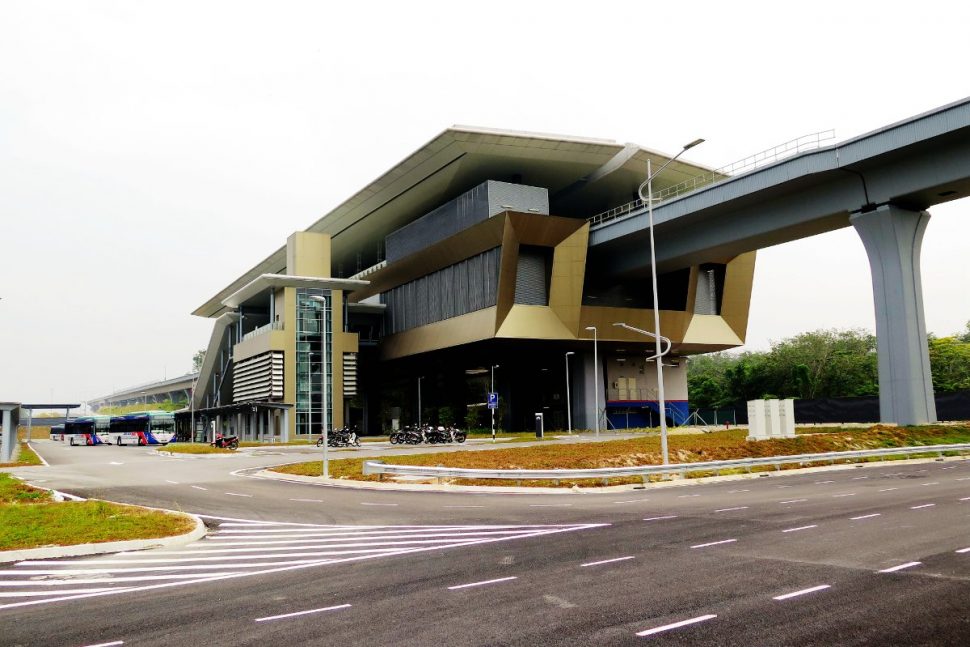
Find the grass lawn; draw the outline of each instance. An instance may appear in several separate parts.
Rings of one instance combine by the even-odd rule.
[[[165,537],[189,532],[196,525],[190,517],[99,501],[69,502],[54,502],[48,492],[25,485],[8,474],[0,473],[0,550],[16,550],[55,545],[67,545]]]
[[[5,463],[0,463],[0,468],[7,467],[12,467],[31,466],[42,465],[42,462],[36,453],[28,446],[26,442],[21,442],[17,456],[17,460],[15,462]]]
[[[876,425],[866,429],[843,429],[815,435],[800,435],[790,439],[775,439],[755,442],[746,440],[747,430],[731,430],[695,435],[672,435],[668,438],[671,464],[742,458],[917,445],[928,445],[970,442],[970,425],[932,425],[917,427],[892,427]],[[388,461],[397,464],[496,469],[578,469],[662,464],[660,437],[651,435],[639,438],[592,443],[561,444],[526,447],[507,447],[486,451],[464,451],[434,454],[396,456]],[[360,480],[378,480],[378,475],[362,476],[362,459],[331,460],[330,467],[332,477]],[[320,461],[275,467],[277,472],[319,476],[321,469]],[[511,481],[455,479],[454,483],[490,485],[515,484]],[[590,486],[603,484],[601,480],[584,479],[579,481],[560,481],[559,486]],[[640,481],[639,477],[609,480],[609,484],[635,483]],[[548,481],[523,481],[530,485],[557,485]]]

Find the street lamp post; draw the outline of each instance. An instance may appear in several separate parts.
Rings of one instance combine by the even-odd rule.
[[[496,436],[495,413],[497,406],[497,402],[498,400],[496,396],[496,407],[490,409],[491,413],[491,430],[492,440],[494,444],[496,441]],[[491,365],[491,370],[490,393],[494,393],[494,372],[496,368],[499,368],[499,365]]]
[[[662,374],[659,369],[659,367],[662,363],[662,357],[670,351],[672,343],[669,338],[634,327],[622,322],[617,322],[612,325],[627,329],[654,338],[656,342],[658,353],[652,356],[646,358],[647,361],[656,360],[658,365],[658,379],[662,379]],[[663,406],[663,392],[661,383],[658,388],[658,392],[660,415],[662,455],[664,465],[669,464],[667,437],[667,431],[665,413]],[[659,345],[661,340],[666,343],[666,348],[659,352]]]
[[[322,305],[323,314],[322,326],[318,326],[321,338],[321,389],[323,462],[322,475],[324,479],[329,478],[328,450],[329,438],[329,426],[327,392],[327,375],[326,371],[327,363],[326,331],[327,317],[326,307],[327,303],[327,297],[312,295],[308,298]],[[309,404],[309,413],[312,421],[312,370],[308,361],[310,393]]]
[[[594,403],[595,425],[595,435],[598,439],[600,428],[599,422],[598,393],[598,345],[597,330],[596,326],[589,326],[584,329],[593,331],[594,339]]]
[[[664,387],[662,365],[660,325],[658,291],[654,229],[652,180],[684,152],[706,141],[699,138],[683,146],[682,150],[661,166],[656,173],[652,172],[651,159],[647,159],[647,178],[638,189],[639,198],[647,203],[649,231],[654,320],[655,353],[657,365],[658,403],[664,464],[668,464],[667,446],[666,442],[667,436]],[[647,191],[646,197],[643,192],[645,187]]]
[[[418,397],[418,414],[417,418],[419,431],[420,431],[422,420],[422,410],[421,387],[421,383],[424,377],[425,376],[418,376],[418,392],[417,390]]]
[[[566,398],[567,416],[568,434],[572,432],[571,413],[570,386],[569,357],[574,354],[573,350],[565,353],[565,361],[566,371],[565,375],[566,383]]]

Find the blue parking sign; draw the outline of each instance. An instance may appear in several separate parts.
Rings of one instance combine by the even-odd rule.
[[[488,409],[497,409],[498,403],[498,396],[497,392],[488,392]]]

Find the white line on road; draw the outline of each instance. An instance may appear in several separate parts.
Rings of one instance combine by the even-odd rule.
[[[225,492],[224,494],[229,496],[233,496],[242,497],[252,498],[253,495],[247,494],[242,494],[230,492]]]
[[[633,556],[625,556],[623,557],[610,559],[581,564],[581,567],[586,567],[593,566],[610,563],[623,561],[630,560],[636,558]]]
[[[857,494],[855,493],[844,493],[842,494],[836,494],[831,496],[834,498],[838,498],[843,497],[854,496]]]
[[[482,505],[445,505],[444,508],[483,508],[486,506]]]
[[[698,497],[702,495],[698,494],[687,494],[685,495],[679,495],[678,498],[683,498]]]
[[[165,482],[172,484],[179,484],[178,482],[170,480],[166,480]]]
[[[955,479],[957,481],[961,481],[970,480],[970,477],[963,477]]]
[[[937,485],[940,483],[938,482],[932,482],[928,483],[924,483],[920,485],[925,486]]]
[[[779,502],[781,504],[788,504],[802,502],[809,500],[805,498],[801,498],[803,499],[788,500]]]
[[[959,501],[963,501],[970,500],[970,497],[966,497],[959,499]]]
[[[101,643],[90,645],[84,647],[112,647],[122,645],[125,643],[119,640],[120,641],[115,641],[111,642]]]
[[[970,552],[970,547],[967,548],[959,549],[954,552],[958,553],[966,553]]]
[[[816,528],[818,524],[812,524],[814,525],[809,525],[798,527],[783,530],[782,532],[785,533],[794,532],[809,529]]]
[[[830,588],[830,585],[820,585],[786,594],[773,597],[774,600],[781,601],[822,590]]]
[[[660,516],[642,519],[645,521],[650,521],[663,520],[677,518],[677,515],[668,515],[664,516]]]
[[[911,509],[915,510],[917,509],[921,509],[935,506],[937,504],[933,503],[929,503],[927,504],[923,504],[915,506],[911,506]]]
[[[383,503],[365,502],[361,502],[360,505],[369,506],[376,506],[395,507],[399,505],[395,503]]]
[[[117,462],[113,461],[108,464],[113,465],[122,465],[125,463],[121,462]]]
[[[748,506],[739,506],[737,507],[733,507],[720,509],[716,509],[714,512],[716,513],[730,511],[734,511],[747,509],[750,507]]]
[[[902,564],[892,567],[878,571],[880,573],[890,573],[920,565],[923,562],[915,561]]]
[[[529,504],[529,507],[569,507],[573,505],[570,503],[563,503],[559,504]]]
[[[885,492],[897,490],[900,488],[894,487],[890,488],[887,488],[878,490],[878,492]]]
[[[207,488],[199,486],[193,485],[189,487],[191,487],[195,489],[207,491]]]
[[[867,476],[861,476],[859,477],[854,477],[850,480],[862,480],[870,478]]]
[[[737,539],[727,539],[729,540],[724,540],[706,543],[696,545],[692,545],[691,548],[702,548],[712,546],[725,544],[732,543],[737,541]]]
[[[322,503],[322,500],[315,499],[299,498],[290,498],[289,501],[300,502],[317,502]]]
[[[662,626],[638,632],[636,635],[642,637],[694,624],[716,618],[718,616],[714,614],[710,614],[701,616]]]
[[[637,503],[643,501],[647,501],[650,499],[643,498],[645,499],[627,500],[621,501],[617,501],[611,502],[615,504],[620,504]]]
[[[880,514],[882,513],[871,513],[873,514],[869,514],[853,517],[849,519],[851,520],[859,520],[877,517],[882,515]]]
[[[256,622],[261,622],[299,616],[322,612],[330,611],[348,608],[352,606],[351,603],[329,607],[314,609],[298,612],[267,617],[259,618],[255,619]]]
[[[727,493],[733,493],[750,492],[750,489],[741,489],[737,490],[731,490]]]
[[[514,580],[518,578],[515,576],[509,576],[511,577],[500,578],[491,580],[476,582],[466,584],[451,586],[447,588],[450,590],[455,590],[467,588],[472,587],[481,586],[501,582]]]
[[[836,481],[832,480],[826,480],[824,481],[820,481],[814,483],[816,484],[824,484],[833,483]]]

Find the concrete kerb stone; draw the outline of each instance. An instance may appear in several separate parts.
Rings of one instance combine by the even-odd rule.
[[[207,533],[205,524],[199,516],[187,513],[163,509],[131,505],[134,507],[190,517],[195,523],[195,527],[189,532],[179,535],[157,538],[93,543],[64,546],[50,546],[31,549],[0,551],[0,564],[12,563],[26,560],[53,559],[145,550],[157,548],[181,546],[202,539]]]
[[[852,470],[861,468],[875,469],[903,464],[908,465],[937,462],[964,461],[970,458],[962,456],[907,459],[875,462],[860,462],[786,469],[781,471],[748,473],[685,479],[675,474],[672,479],[644,484],[629,484],[580,488],[576,485],[569,488],[453,485],[446,483],[406,483],[386,481],[357,481],[350,479],[338,479],[279,473],[266,468],[246,475],[245,469],[233,473],[255,478],[303,483],[320,486],[365,490],[428,492],[518,494],[590,494],[624,492],[635,490],[648,490],[671,487],[683,487],[708,483],[739,481],[763,478],[779,478],[821,472]],[[434,481],[436,477],[427,477],[427,481]]]

